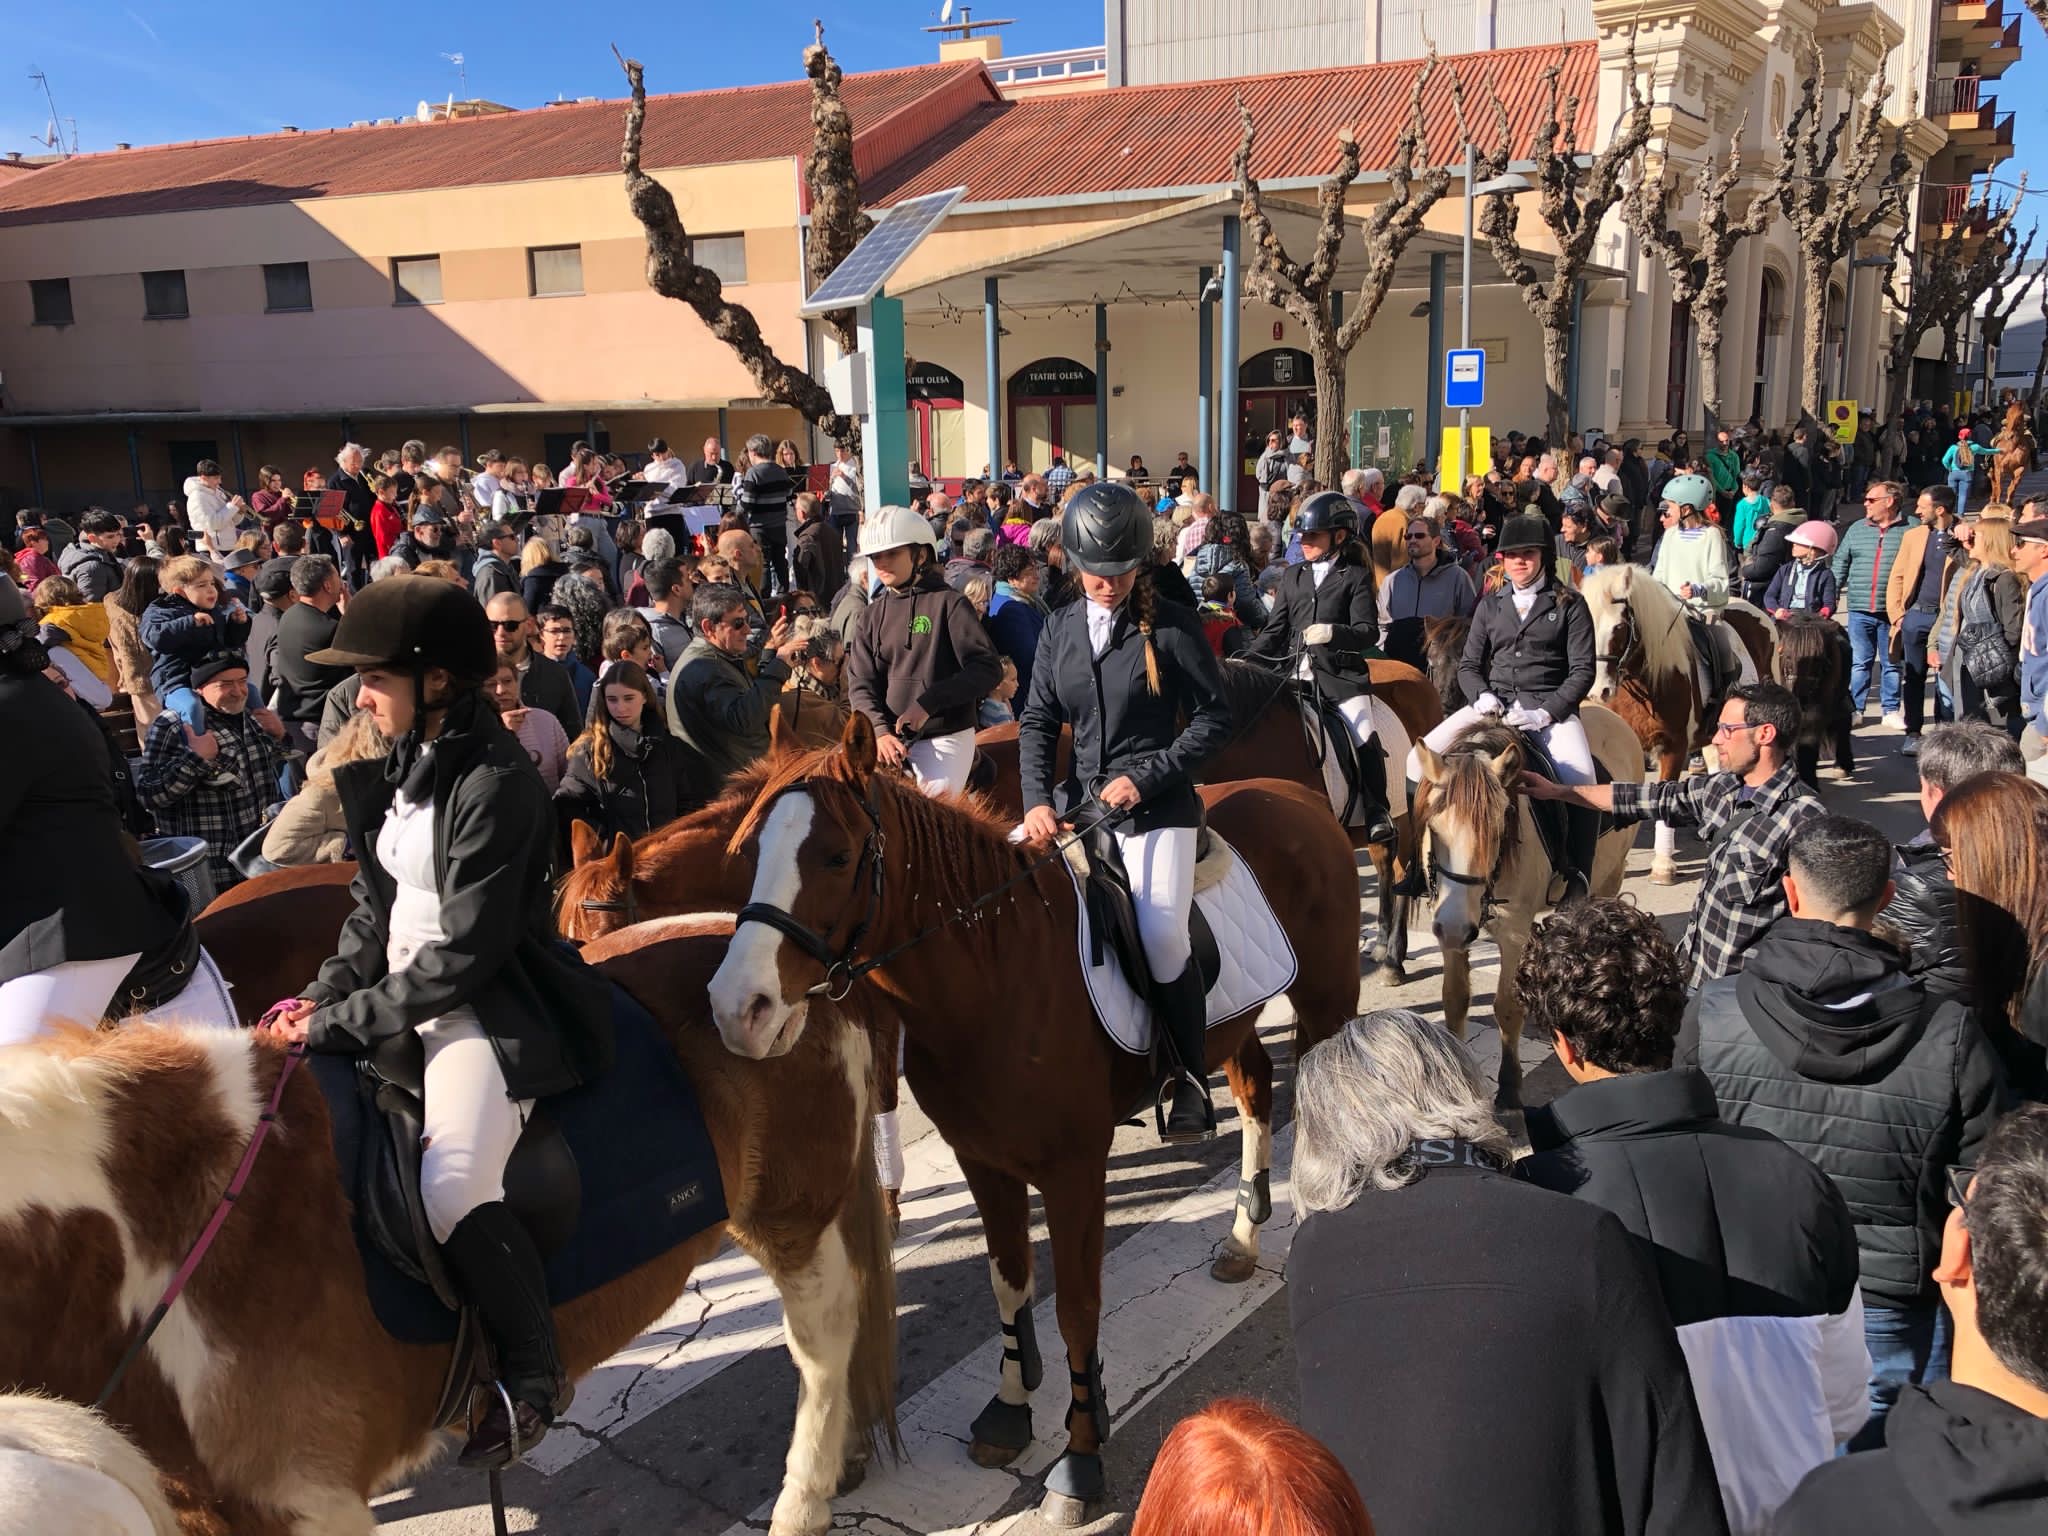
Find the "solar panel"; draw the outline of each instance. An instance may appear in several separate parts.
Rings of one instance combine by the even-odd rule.
[[[814,317],[835,310],[859,307],[871,301],[919,243],[964,195],[965,187],[959,187],[912,199],[892,207],[800,307],[799,316]]]

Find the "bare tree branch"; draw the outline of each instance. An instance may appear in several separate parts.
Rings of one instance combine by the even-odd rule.
[[[695,262],[690,239],[671,193],[640,165],[647,100],[641,61],[620,57],[632,94],[625,120],[621,159],[629,205],[646,233],[648,283],[658,294],[690,305],[715,338],[731,347],[748,369],[763,397],[794,409],[835,440],[858,445],[859,422],[836,411],[828,391],[809,374],[782,361],[764,339],[758,322],[748,309],[725,298],[718,275]]]
[[[804,53],[805,70],[811,84],[813,141],[803,160],[803,177],[809,194],[810,226],[806,249],[807,288],[814,291],[872,228],[872,222],[861,208],[853,149],[853,125],[841,95],[842,70],[825,46],[822,21],[814,21],[815,41]],[[851,309],[830,312],[823,318],[843,353],[857,348],[855,317]]]

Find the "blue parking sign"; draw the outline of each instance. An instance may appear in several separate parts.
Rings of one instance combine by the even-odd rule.
[[[1483,349],[1452,349],[1447,352],[1445,374],[1445,406],[1454,409],[1477,409],[1483,406],[1485,370],[1485,355]]]

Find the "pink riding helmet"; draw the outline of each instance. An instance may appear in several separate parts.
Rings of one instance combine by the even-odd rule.
[[[1818,550],[1823,556],[1832,555],[1837,546],[1837,532],[1831,524],[1820,520],[1810,520],[1799,524],[1788,537],[1788,543],[1807,546]]]

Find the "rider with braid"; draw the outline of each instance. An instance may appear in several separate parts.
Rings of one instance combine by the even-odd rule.
[[[1391,843],[1395,835],[1389,812],[1384,751],[1374,742],[1370,680],[1365,661],[1380,639],[1374,573],[1359,535],[1356,503],[1340,492],[1327,491],[1308,497],[1298,511],[1295,525],[1304,559],[1286,570],[1272,589],[1270,619],[1251,649],[1252,657],[1280,661],[1298,655],[1296,674],[1336,707],[1356,745],[1358,820],[1371,843]]]
[[[1558,579],[1554,569],[1552,531],[1542,514],[1522,513],[1504,523],[1498,541],[1506,581],[1478,601],[1459,666],[1459,683],[1471,703],[1453,713],[1423,738],[1432,751],[1443,754],[1468,727],[1483,720],[1498,719],[1538,740],[1554,763],[1560,783],[1589,786],[1597,780],[1591,749],[1577,710],[1594,682],[1596,657],[1593,624],[1586,602],[1576,589]],[[1574,812],[1568,819],[1565,853],[1567,896],[1587,890],[1598,834],[1598,818]],[[1421,775],[1419,751],[1411,751],[1407,768],[1411,804]],[[1405,894],[1421,894],[1419,862],[1410,868]]]
[[[1153,517],[1129,486],[1104,481],[1072,493],[1062,515],[1060,544],[1069,567],[1079,572],[1085,600],[1056,611],[1045,625],[1033,668],[1030,695],[1019,721],[1025,836],[1043,844],[1060,835],[1063,817],[1088,822],[1080,807],[1090,794],[1104,808],[1132,812],[1114,831],[1128,876],[1142,943],[1171,1055],[1169,1111],[1161,1124],[1167,1142],[1198,1141],[1215,1133],[1205,1068],[1206,992],[1193,956],[1189,933],[1199,807],[1192,776],[1203,760],[1224,745],[1232,728],[1219,665],[1193,612],[1158,597],[1152,582],[1139,579],[1152,550]],[[1052,779],[1062,724],[1072,730],[1072,774],[1055,795]]]

